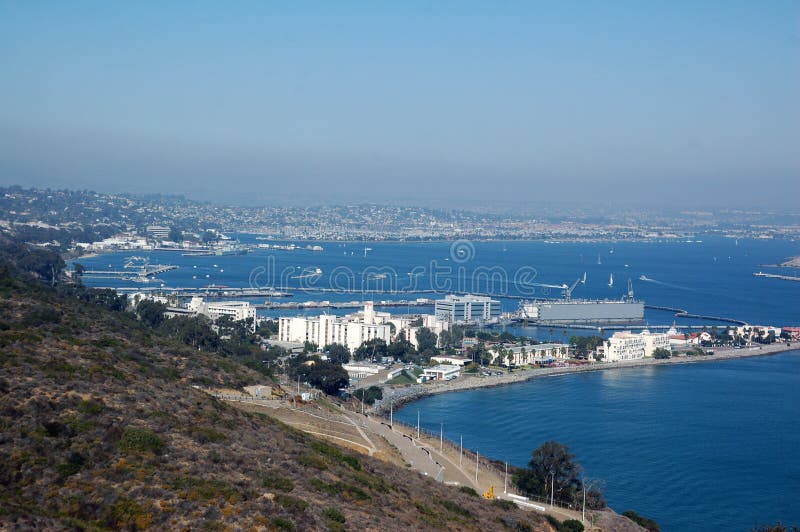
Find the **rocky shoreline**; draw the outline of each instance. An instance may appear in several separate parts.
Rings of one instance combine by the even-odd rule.
[[[757,345],[741,348],[716,348],[713,355],[697,356],[677,356],[667,359],[657,359],[649,358],[609,363],[597,363],[578,366],[543,368],[520,370],[490,377],[471,376],[463,376],[453,381],[384,387],[384,398],[373,405],[373,411],[378,414],[388,414],[390,407],[397,407],[429,395],[489,387],[508,385],[527,381],[535,378],[605,370],[677,364],[701,363],[769,355],[794,350],[800,350],[800,344],[780,343]]]

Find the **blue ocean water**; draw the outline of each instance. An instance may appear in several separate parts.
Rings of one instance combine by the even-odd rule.
[[[418,407],[428,428],[437,429],[440,419],[446,419],[445,434],[455,440],[463,433],[465,444],[491,457],[524,466],[532,449],[551,438],[569,444],[590,477],[605,479],[608,502],[619,511],[631,508],[656,519],[667,530],[748,530],[756,525],[779,521],[800,525],[800,471],[796,457],[800,450],[800,407],[795,396],[800,384],[800,354],[794,352],[774,356],[682,366],[619,370],[541,379],[513,386],[442,395],[425,399],[398,412],[398,418],[414,423]],[[524,280],[556,285],[573,282],[586,272],[588,282],[577,286],[573,297],[620,298],[630,278],[637,296],[652,305],[682,308],[694,313],[738,318],[755,324],[800,325],[800,283],[752,277],[754,271],[780,272],[766,266],[800,254],[800,243],[781,240],[706,238],[701,242],[556,243],[533,242],[385,243],[365,243],[322,243],[323,252],[259,250],[245,256],[185,257],[176,252],[152,252],[151,262],[179,265],[148,286],[295,286],[306,285],[354,288],[355,293],[294,293],[296,301],[436,298],[429,288],[554,297],[559,291],[529,293]],[[131,251],[80,259],[87,268],[119,269]],[[510,327],[513,332],[540,338],[586,332]],[[673,323],[671,312],[646,310],[646,321],[652,325]],[[91,286],[138,286],[131,282],[85,278]],[[318,314],[320,310],[259,311],[267,315]],[[358,292],[362,289],[399,289],[399,294],[372,296]],[[321,268],[323,274],[313,281],[296,278],[309,268]],[[500,298],[505,311],[517,309],[518,298]],[[431,312],[431,307],[399,308],[392,312]],[[238,235],[243,242],[257,243],[252,235]],[[678,325],[697,322],[678,319]]]
[[[780,271],[761,265],[779,263],[789,256],[800,255],[800,243],[782,240],[740,240],[713,238],[698,242],[549,243],[539,242],[481,242],[458,244],[446,242],[422,243],[371,243],[365,258],[363,243],[322,243],[323,252],[259,250],[244,256],[183,257],[179,252],[150,252],[150,262],[175,264],[181,267],[160,276],[163,285],[200,287],[211,284],[231,286],[310,286],[350,288],[356,293],[296,293],[293,300],[350,301],[368,299],[397,299],[434,298],[438,295],[420,291],[431,289],[488,292],[517,296],[559,297],[559,290],[527,287],[519,280],[558,285],[570,284],[587,273],[587,283],[577,285],[574,298],[620,298],[626,291],[629,278],[637,296],[652,305],[678,307],[698,314],[734,317],[753,323],[800,323],[800,283],[752,277],[753,271]],[[88,268],[119,269],[131,252],[119,252],[79,260]],[[650,324],[671,324],[673,314],[652,310],[645,315]],[[84,281],[91,286],[138,286],[134,282],[88,278]],[[398,289],[401,294],[370,296],[358,292],[363,289]],[[323,274],[317,279],[297,279],[308,268],[320,268]],[[500,298],[505,311],[516,310],[520,300]],[[318,313],[317,309],[293,312],[276,311],[263,314]],[[257,243],[253,235],[239,235],[241,242]],[[522,332],[535,337],[543,334],[534,328]],[[613,273],[614,286],[607,286]],[[652,281],[639,280],[642,274]]]
[[[444,420],[444,436],[456,442],[462,434],[465,445],[491,457],[523,467],[530,458],[530,451],[549,439],[567,444],[584,468],[586,477],[605,480],[604,492],[609,505],[619,512],[632,509],[655,519],[666,530],[747,530],[769,523],[800,524],[800,460],[800,409],[796,392],[800,384],[800,350],[772,356],[687,365],[625,369],[543,378],[508,386],[437,395],[425,398],[395,412],[395,418],[415,426],[419,409],[422,427],[438,433],[440,420]]]

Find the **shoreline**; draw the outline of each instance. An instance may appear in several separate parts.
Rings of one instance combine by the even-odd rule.
[[[596,363],[579,366],[573,366],[519,370],[494,377],[462,376],[454,381],[424,385],[420,384],[393,387],[389,386],[385,388],[389,393],[384,393],[384,398],[373,405],[373,412],[383,416],[390,408],[390,403],[398,407],[430,395],[517,384],[539,378],[617,369],[638,368],[654,366],[701,363],[765,356],[792,351],[800,351],[800,344],[775,343],[753,346],[739,349],[731,348],[722,348],[715,350],[713,355],[672,357],[668,359],[647,358],[609,363]]]

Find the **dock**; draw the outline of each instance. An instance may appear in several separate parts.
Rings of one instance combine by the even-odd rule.
[[[266,309],[270,310],[279,309],[303,309],[307,308],[354,309],[361,308],[365,305],[363,301],[338,302],[324,301],[307,301],[303,302],[295,302],[275,303],[255,304],[256,309]],[[429,299],[419,299],[415,300],[396,300],[392,301],[388,300],[373,302],[374,307],[410,307],[433,306],[436,301]]]

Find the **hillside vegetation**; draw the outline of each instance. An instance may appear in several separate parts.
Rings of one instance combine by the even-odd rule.
[[[421,529],[550,530],[550,524],[535,515],[495,504],[396,467],[309,437],[267,416],[238,410],[205,394],[194,386],[238,387],[264,381],[265,376],[218,354],[202,352],[164,337],[129,313],[114,308],[114,300],[76,290],[56,290],[7,266],[0,266],[0,461],[0,528],[144,529],[403,530]]]

